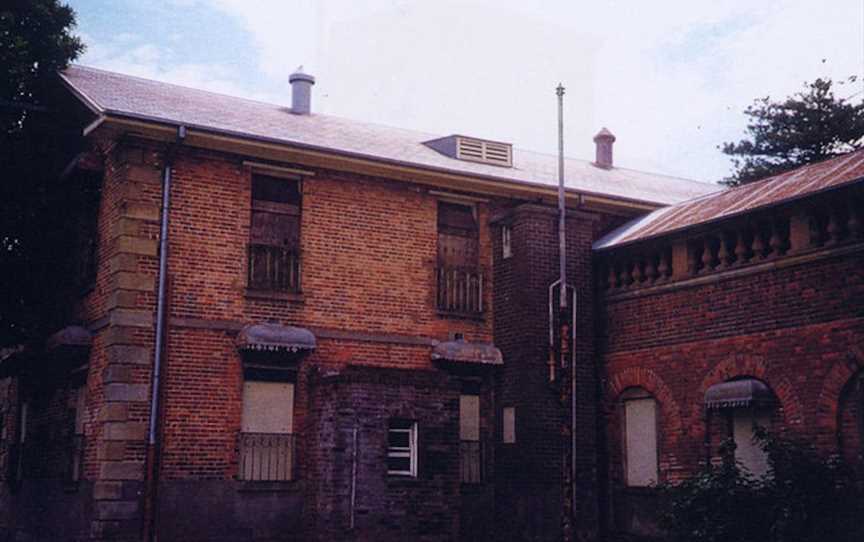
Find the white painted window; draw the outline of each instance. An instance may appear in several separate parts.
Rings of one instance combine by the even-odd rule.
[[[388,432],[387,465],[387,471],[389,475],[417,477],[417,457],[418,453],[417,422],[402,420],[392,420],[389,425]]]
[[[243,405],[241,422],[240,463],[240,474],[243,479],[258,481],[285,481],[294,479],[294,446],[293,423],[294,383],[284,382],[246,381],[243,388]]]
[[[516,411],[515,407],[504,407],[502,411],[502,442],[506,444],[511,444],[516,443]]]
[[[502,238],[502,258],[505,259],[512,257],[513,253],[512,251],[511,234],[511,228],[508,226],[502,226],[501,230]]]
[[[652,397],[642,397],[624,399],[624,432],[625,440],[624,444],[625,458],[624,457],[626,482],[628,486],[640,487],[649,486],[657,482],[658,476],[657,404]]]
[[[757,410],[749,408],[738,408],[733,411],[733,438],[736,446],[735,453],[735,458],[739,465],[755,476],[762,476],[768,473],[769,467],[767,455],[758,442],[753,438],[757,427],[770,428],[770,412]]]

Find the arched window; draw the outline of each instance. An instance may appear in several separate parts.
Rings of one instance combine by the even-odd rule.
[[[621,394],[621,407],[623,432],[622,436],[623,446],[623,466],[625,485],[632,487],[643,487],[655,484],[658,480],[658,408],[657,403],[653,396],[645,390],[640,388],[632,388]]]
[[[853,465],[860,466],[864,463],[864,371],[858,371],[845,386],[840,396],[838,408],[838,433],[839,449],[843,459]]]
[[[754,437],[758,428],[771,429],[771,417],[776,409],[777,402],[773,393],[766,384],[754,378],[743,377],[711,386],[706,392],[705,400],[709,421],[712,411],[719,411],[727,416],[729,421],[730,435],[736,445],[735,452],[735,461],[754,476],[764,476],[769,470],[768,458],[760,443]]]

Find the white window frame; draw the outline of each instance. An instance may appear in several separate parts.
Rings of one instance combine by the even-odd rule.
[[[410,422],[409,426],[405,428],[400,427],[396,428],[392,427],[388,427],[388,439],[387,456],[388,460],[391,458],[409,458],[409,470],[396,470],[390,469],[388,464],[387,475],[400,476],[417,477],[418,427],[417,422]],[[408,442],[408,447],[403,447],[391,446],[389,443],[389,437],[391,433],[407,433],[409,437]]]

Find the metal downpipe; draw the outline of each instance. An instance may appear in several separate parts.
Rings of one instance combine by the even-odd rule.
[[[160,227],[158,284],[157,289],[156,326],[154,350],[154,359],[151,383],[150,412],[147,445],[147,460],[145,478],[144,536],[142,537],[145,542],[156,540],[155,528],[156,524],[156,487],[158,476],[158,450],[157,443],[158,435],[161,382],[161,370],[166,331],[166,310],[167,264],[169,243],[168,239],[173,160],[178,148],[184,141],[186,134],[186,126],[178,126],[176,141],[167,149],[163,173],[162,208]]]

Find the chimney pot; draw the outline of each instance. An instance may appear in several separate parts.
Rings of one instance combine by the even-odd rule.
[[[606,169],[611,169],[613,166],[613,144],[616,138],[613,133],[604,127],[593,137],[596,147],[596,151],[595,166]]]
[[[315,77],[302,72],[302,68],[298,70],[290,75],[289,79],[292,89],[292,102],[291,113],[299,115],[309,115],[311,112],[311,88],[315,83]]]

